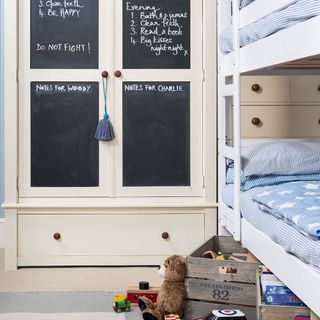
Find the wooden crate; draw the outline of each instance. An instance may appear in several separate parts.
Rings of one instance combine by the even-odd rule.
[[[294,319],[295,316],[300,315],[305,315],[310,316],[310,309],[306,307],[283,306],[276,306],[263,304],[262,301],[261,290],[260,279],[258,279],[257,284],[258,282],[257,289],[257,319],[260,320],[290,320]]]
[[[256,283],[256,272],[259,267],[259,263],[244,262],[240,262],[229,260],[220,261],[211,259],[201,258],[201,254],[206,251],[211,250],[215,252],[221,252],[230,256],[233,253],[248,253],[247,249],[241,247],[240,243],[233,240],[233,238],[228,236],[214,236],[195,251],[191,255],[187,257],[187,277],[192,278],[197,278],[236,282],[249,283]],[[234,274],[224,274],[219,272],[220,267],[227,268],[232,268],[238,271]]]
[[[220,236],[214,236],[189,256],[187,258],[187,277],[185,282],[187,293],[187,309],[185,316],[187,320],[197,317],[204,316],[214,309],[234,307],[248,313],[248,320],[256,320],[256,313],[257,291],[256,287],[257,271],[259,267],[258,263],[245,262],[240,262],[229,260],[218,260],[203,258],[201,256],[203,252],[210,250],[228,255],[235,253],[248,253],[246,249],[242,248],[239,242],[234,241],[232,237]],[[221,273],[219,268],[232,268],[236,273]]]
[[[206,316],[210,311],[218,309],[230,308],[239,309],[246,314],[247,320],[256,320],[256,307],[245,306],[237,305],[227,305],[223,304],[206,302],[202,301],[191,300],[187,300],[185,311],[185,316],[183,317],[187,320],[192,320],[201,317]]]

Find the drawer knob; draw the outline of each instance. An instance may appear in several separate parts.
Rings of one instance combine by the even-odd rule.
[[[108,78],[109,74],[108,71],[102,71],[102,73],[101,74],[103,78]]]
[[[61,238],[61,234],[59,233],[55,233],[53,236],[54,239],[56,240],[60,240]]]
[[[114,72],[114,76],[118,78],[120,78],[122,74],[120,70],[118,70]]]
[[[169,238],[169,233],[167,232],[163,232],[162,234],[162,238],[166,240]]]
[[[251,86],[251,90],[255,92],[259,92],[261,89],[260,85],[258,84],[254,84]]]
[[[317,87],[317,89],[320,93],[320,83]]]
[[[261,120],[259,118],[255,117],[253,119],[252,117],[251,123],[256,126],[260,125],[261,124]]]

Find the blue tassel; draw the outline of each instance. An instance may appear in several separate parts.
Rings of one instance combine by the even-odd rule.
[[[107,88],[108,80],[107,82],[108,72],[106,76],[103,73],[102,77],[102,81],[104,94],[104,117],[103,119],[99,121],[96,131],[95,136],[96,139],[102,141],[111,141],[115,139],[115,136],[112,124],[109,118],[109,116],[107,112]]]
[[[96,131],[95,136],[96,139],[102,141],[111,141],[115,139],[115,137],[113,127],[111,122],[107,113],[106,112],[103,119],[99,121]]]

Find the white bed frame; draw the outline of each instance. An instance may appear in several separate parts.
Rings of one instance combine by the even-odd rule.
[[[320,42],[318,37],[307,36],[320,30],[320,16],[311,19],[287,29],[281,31],[247,46],[239,49],[239,29],[244,26],[294,2],[290,0],[257,0],[242,10],[239,10],[239,0],[220,0],[218,6],[218,30],[224,30],[231,22],[231,5],[233,13],[234,51],[226,55],[219,53],[219,106],[218,110],[219,136],[219,220],[220,232],[226,230],[232,234],[236,240],[239,240],[283,281],[299,298],[303,300],[314,313],[320,316],[320,300],[318,292],[320,287],[320,272],[316,271],[292,255],[285,252],[283,248],[262,233],[240,216],[240,153],[241,149],[240,122],[240,75],[248,74],[263,75],[271,75],[275,74],[284,75],[299,75],[320,74]],[[221,191],[226,181],[226,158],[233,159],[235,164],[234,189],[234,209],[231,209],[224,204],[221,198]],[[230,134],[227,122],[229,122],[227,110],[228,103],[233,103],[233,146],[228,145]]]

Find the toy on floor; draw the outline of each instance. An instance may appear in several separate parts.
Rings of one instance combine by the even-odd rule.
[[[164,320],[180,320],[180,318],[178,314],[165,314],[164,316]]]
[[[114,302],[113,307],[114,311],[118,313],[123,312],[127,312],[131,310],[131,306],[130,301],[128,301],[126,296],[122,295],[118,295],[114,297]]]
[[[207,315],[204,319],[205,320],[218,320],[220,319],[225,320],[229,319],[236,320],[245,320],[247,319],[244,313],[239,310],[229,309],[221,309],[219,310],[214,310]]]
[[[150,287],[148,282],[144,281],[140,281],[139,283],[139,287],[137,286],[129,286],[127,290],[127,300],[129,300],[131,304],[131,306],[137,306],[139,297],[144,296],[151,300],[153,303],[157,301],[158,294],[160,289],[160,287]]]
[[[164,264],[159,270],[159,274],[165,278],[160,289],[156,303],[154,303],[149,299],[145,297],[139,297],[138,304],[144,320],[163,320],[165,314],[176,314],[180,317],[183,316],[186,293],[186,290],[184,284],[184,280],[186,272],[185,258],[181,256],[176,255],[168,257],[165,261]]]

